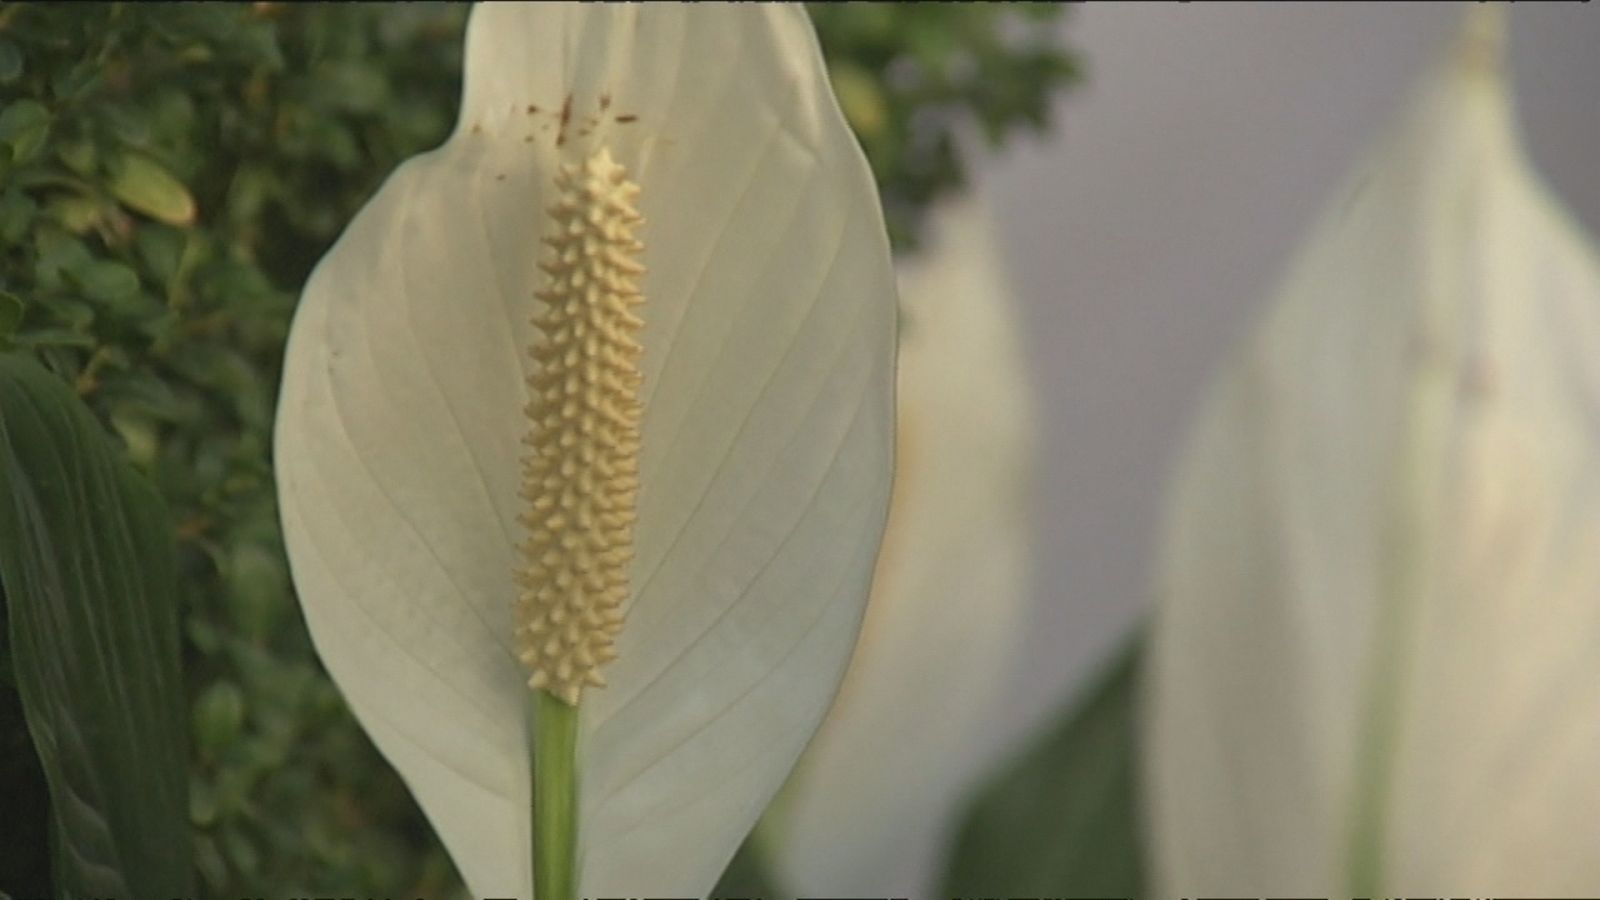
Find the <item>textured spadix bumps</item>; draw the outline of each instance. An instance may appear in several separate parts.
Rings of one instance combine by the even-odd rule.
[[[583,896],[696,896],[708,890],[826,712],[854,645],[887,508],[893,450],[894,277],[871,175],[835,102],[803,7],[789,6],[477,4],[468,27],[461,121],[439,149],[406,162],[352,222],[307,283],[290,335],[274,446],[284,533],[300,602],[323,662],[377,746],[402,775],[477,896],[531,896],[527,650],[553,686],[577,688],[587,678],[580,647],[598,663],[612,638],[617,655],[578,706],[578,893]],[[523,548],[587,536],[624,566],[628,459],[637,459],[631,563],[595,580],[577,607],[557,582],[577,557]],[[532,637],[560,612],[604,623],[546,655]],[[585,460],[584,411],[610,409],[612,431]],[[572,503],[556,527],[534,505]],[[572,406],[535,395],[559,381]],[[637,454],[623,424],[637,414]]]
[[[1177,477],[1162,557],[1145,747],[1159,896],[1589,896],[1600,887],[1593,813],[1600,801],[1600,349],[1600,265],[1590,244],[1534,177],[1515,138],[1495,6],[1474,6],[1477,17],[1321,222],[1268,314],[1210,394]]]
[[[518,611],[519,658],[530,668],[530,688],[547,689],[570,705],[577,705],[583,688],[605,686],[599,667],[615,658],[614,637],[621,630],[633,552],[640,442],[640,308],[641,244],[634,234],[643,219],[634,206],[640,189],[603,146],[581,164],[564,165],[556,179],[558,198],[549,208],[548,259],[540,265],[551,283],[536,294],[546,308],[534,321],[541,335],[533,351],[539,370],[527,378],[531,400],[524,409],[530,421],[521,493],[529,508],[520,521],[530,532],[522,547],[526,565],[517,573],[521,592]]]

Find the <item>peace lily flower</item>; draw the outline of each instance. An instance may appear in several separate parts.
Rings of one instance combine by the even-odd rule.
[[[1600,796],[1600,498],[1600,258],[1532,173],[1517,140],[1504,76],[1502,9],[1479,6],[1443,64],[1427,78],[1411,108],[1321,222],[1264,323],[1210,395],[1176,484],[1161,572],[1146,758],[1159,894],[1249,896],[1564,896],[1592,894],[1600,884],[1593,820]]]
[[[869,171],[832,98],[811,26],[800,6],[602,6],[481,4],[471,13],[461,120],[448,143],[403,165],[352,223],[309,280],[290,337],[275,440],[282,516],[295,581],[318,652],[358,718],[419,800],[475,896],[533,897],[536,869],[543,900],[590,896],[687,896],[706,892],[798,756],[833,699],[856,638],[886,512],[890,484],[895,296],[884,228]]]
[[[903,323],[899,361],[897,469],[888,525],[860,641],[838,700],[757,834],[785,888],[809,896],[918,896],[932,893],[956,814],[974,783],[1009,745],[994,730],[1016,646],[1023,638],[1030,586],[1026,491],[1032,453],[1032,399],[1014,321],[1014,302],[1003,275],[985,204],[973,195],[940,212],[932,245],[900,271]]]

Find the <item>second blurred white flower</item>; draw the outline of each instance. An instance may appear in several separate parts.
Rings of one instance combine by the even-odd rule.
[[[900,270],[903,321],[898,374],[897,467],[889,520],[861,638],[837,702],[763,827],[778,874],[787,889],[826,895],[920,896],[933,890],[956,814],[972,785],[1010,744],[1000,726],[1008,676],[1025,631],[1030,591],[1027,494],[1032,463],[1034,402],[989,213],[981,197],[973,194],[940,211],[930,245]]]

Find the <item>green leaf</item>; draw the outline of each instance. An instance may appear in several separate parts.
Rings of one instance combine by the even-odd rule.
[[[259,640],[266,640],[285,616],[291,612],[293,603],[287,568],[281,557],[255,544],[239,543],[230,553],[227,571],[227,582],[231,599],[229,610],[232,619],[245,636]]]
[[[9,145],[13,152],[13,161],[20,163],[29,160],[42,146],[48,134],[50,126],[50,116],[48,110],[35,100],[23,99],[12,103],[0,111],[0,141]]]
[[[56,198],[49,203],[46,209],[47,213],[68,231],[75,234],[85,234],[100,223],[102,216],[100,204],[92,198],[68,195]]]
[[[1061,723],[981,791],[961,829],[946,876],[944,896],[1139,897],[1146,886],[1140,824],[1135,733],[1143,641],[1135,637],[1115,658]]]
[[[14,42],[4,39],[0,39],[0,84],[10,84],[20,78],[24,69],[23,59],[20,50]]]
[[[715,900],[753,900],[759,898],[774,900],[784,895],[778,890],[753,837],[747,837],[735,854],[709,896]]]
[[[15,295],[0,289],[0,340],[8,338],[15,332],[24,314],[25,306],[22,300]]]
[[[19,241],[27,232],[37,208],[37,204],[26,194],[13,188],[0,195],[0,243],[10,244]],[[6,155],[0,151],[0,156]]]
[[[109,260],[94,260],[71,269],[70,273],[88,297],[105,304],[113,304],[125,300],[139,291],[139,280],[136,272],[128,266]]]
[[[57,890],[67,896],[192,897],[190,834],[187,821],[186,715],[178,659],[173,532],[161,501],[118,453],[115,445],[69,388],[27,357],[0,353],[0,582],[7,596],[11,650],[27,723],[50,787],[57,852]]]
[[[223,680],[214,683],[201,694],[193,709],[194,734],[197,747],[203,757],[215,758],[237,738],[244,722],[245,706],[243,694],[237,685],[229,681]]]
[[[134,153],[128,153],[118,158],[111,170],[108,186],[112,194],[129,208],[171,225],[186,226],[193,223],[196,213],[195,201],[187,187],[162,165],[149,157]]]
[[[96,345],[93,336],[62,328],[41,328],[30,330],[16,338],[15,343],[19,345],[33,348],[56,347],[70,347],[82,349],[91,349]]]

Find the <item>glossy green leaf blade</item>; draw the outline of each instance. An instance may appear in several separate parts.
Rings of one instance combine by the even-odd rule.
[[[7,596],[12,657],[28,725],[50,787],[56,829],[57,893],[62,896],[169,897],[192,895],[183,697],[179,671],[172,531],[163,506],[68,387],[29,359],[0,353],[0,580]]]
[[[1141,896],[1145,881],[1139,807],[1135,726],[1141,678],[1142,640],[1136,638],[1118,653],[1081,699],[1076,697],[1064,720],[979,793],[952,850],[943,897],[1010,896],[1132,898]]]
[[[36,897],[51,896],[49,843],[41,838],[49,823],[49,800],[45,777],[30,741],[19,694],[13,685],[4,628],[0,626],[0,786],[0,795],[5,797],[4,815],[0,815],[0,889],[15,897]],[[3,621],[4,593],[0,590],[0,621]]]

